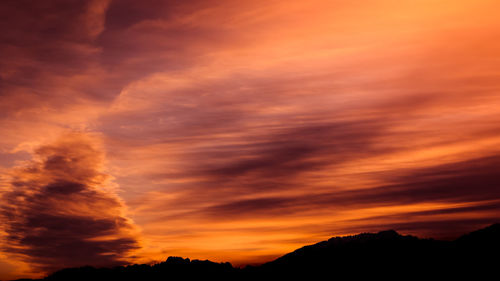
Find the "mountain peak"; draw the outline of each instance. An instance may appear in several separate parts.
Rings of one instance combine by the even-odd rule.
[[[401,235],[397,232],[394,230],[384,230],[386,231],[381,231],[377,233],[378,236],[388,238],[390,238],[399,237],[403,235]]]
[[[229,280],[279,280],[303,277],[308,280],[326,276],[341,280],[345,279],[354,280],[382,278],[386,280],[427,279],[430,275],[435,279],[452,279],[465,276],[480,280],[483,275],[492,274],[500,262],[498,254],[500,250],[500,224],[496,224],[467,234],[454,241],[444,241],[429,239],[421,239],[413,236],[400,234],[394,230],[387,230],[376,233],[362,233],[357,235],[341,237],[334,237],[326,241],[303,247],[263,265],[243,268],[234,268],[228,263],[215,263],[207,260],[203,261],[171,256],[164,262],[153,265],[134,265],[109,269],[98,269],[86,267],[62,270],[47,277],[44,281],[75,280],[159,280],[172,279],[195,280],[206,279]]]

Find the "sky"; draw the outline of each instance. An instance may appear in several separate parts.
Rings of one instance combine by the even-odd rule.
[[[374,0],[358,1],[336,0],[216,0],[43,0],[5,0],[0,2],[0,261],[0,279],[42,276],[60,268],[85,265],[102,266],[159,262],[170,256],[227,261],[237,266],[264,263],[299,247],[337,236],[391,229],[407,234],[445,239],[500,221],[500,22],[498,16],[499,2],[494,0]]]

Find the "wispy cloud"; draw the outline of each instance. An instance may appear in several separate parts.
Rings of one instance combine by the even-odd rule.
[[[263,261],[306,243],[337,235],[390,227],[416,234],[449,237],[499,219],[498,212],[499,99],[498,4],[494,1],[400,1],[378,0],[361,2],[320,0],[304,1],[130,1],[19,1],[0,2],[0,161],[0,186],[2,190],[3,234],[7,236],[0,255],[17,255],[13,262],[24,261],[44,269],[89,263],[112,264],[123,262],[134,252],[134,260],[146,262],[172,254],[242,263]],[[71,264],[63,263],[70,254],[63,245],[71,244],[83,254]],[[120,187],[119,196],[107,188],[112,178]],[[101,147],[90,136],[96,133],[102,141]],[[136,236],[134,224],[141,228],[142,236]],[[0,262],[0,277],[6,267]],[[66,135],[69,130],[83,133]]]

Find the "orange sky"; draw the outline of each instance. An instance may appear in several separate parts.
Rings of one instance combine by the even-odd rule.
[[[44,1],[8,0],[0,2],[0,217],[0,279],[38,276],[65,266],[93,265],[98,266],[159,261],[173,255],[243,264],[265,262],[301,246],[334,236],[393,228],[403,233],[447,239],[500,220],[500,26],[498,1],[475,0],[409,1],[376,0],[358,1],[322,0],[297,1],[161,0],[50,0]]]

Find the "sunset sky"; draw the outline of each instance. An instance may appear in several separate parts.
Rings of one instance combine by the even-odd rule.
[[[157,262],[172,256],[228,261],[237,266],[267,262],[294,249],[336,236],[393,229],[405,234],[448,239],[500,220],[500,25],[498,0],[306,0],[37,0],[4,0],[0,1],[0,261],[0,279],[41,276],[63,267],[88,265],[101,266]]]

